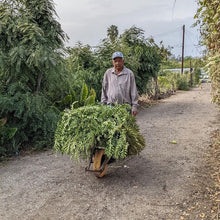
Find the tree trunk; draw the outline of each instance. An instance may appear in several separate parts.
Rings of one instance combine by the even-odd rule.
[[[43,78],[43,73],[41,70],[38,76],[37,86],[36,90],[36,94],[38,94],[40,90],[42,78]]]

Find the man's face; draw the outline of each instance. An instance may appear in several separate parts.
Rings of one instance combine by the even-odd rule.
[[[116,57],[113,61],[113,65],[116,71],[122,71],[124,64],[124,60],[120,57]]]

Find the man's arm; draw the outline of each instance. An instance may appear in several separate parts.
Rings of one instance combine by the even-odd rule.
[[[131,98],[132,114],[135,116],[137,113],[138,97],[138,95],[136,85],[134,74],[132,74],[131,77]]]

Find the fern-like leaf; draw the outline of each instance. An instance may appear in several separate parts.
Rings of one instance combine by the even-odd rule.
[[[80,102],[83,103],[86,99],[88,96],[88,88],[86,84],[84,83],[82,87],[82,88],[80,96]]]

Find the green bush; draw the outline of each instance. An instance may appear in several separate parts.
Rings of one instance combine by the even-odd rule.
[[[46,146],[48,147],[53,144],[53,137],[59,113],[57,109],[52,106],[56,99],[64,96],[66,76],[62,68],[63,62],[64,45],[63,43],[66,38],[65,34],[62,30],[60,25],[55,18],[56,13],[54,9],[53,1],[48,0],[30,1],[4,0],[0,2],[0,98],[0,118],[7,118],[7,123],[2,131],[5,134],[1,136],[1,153],[13,154],[15,151],[23,149],[26,145],[30,145],[39,149]],[[7,139],[6,133],[11,134],[12,130],[9,128],[16,128],[16,133],[13,132],[14,136],[9,135]]]
[[[168,91],[172,91],[172,92],[176,90],[177,88],[177,79],[179,75],[180,74],[173,72],[169,71],[165,71],[159,76],[158,77],[158,83],[160,92],[163,92],[164,93]]]
[[[56,108],[52,107],[50,102],[43,96],[38,95],[34,95],[30,93],[25,93],[17,92],[12,95],[0,95],[0,108],[1,110],[0,115],[8,119],[7,125],[10,127],[16,127],[16,132],[13,139],[8,139],[8,145],[5,145],[5,148],[9,145],[14,145],[16,150],[20,150],[26,145],[30,144],[34,147],[38,147],[40,148],[45,147],[49,147],[54,143],[52,143],[54,132],[55,130],[59,112]],[[5,149],[5,152],[12,154],[14,149],[9,150]],[[4,146],[1,147],[4,148]]]
[[[160,92],[165,93],[171,91],[173,92],[174,91],[178,89],[181,90],[189,90],[190,86],[190,74],[187,73],[181,74],[177,72],[166,71],[162,71],[164,72],[160,73],[160,76],[158,76],[158,84]]]
[[[170,71],[162,71],[164,72],[160,72],[160,76],[158,76],[158,84],[160,92],[165,93],[171,91],[173,92],[177,90],[177,78],[179,77],[179,73]]]
[[[193,84],[195,85],[199,84],[200,80],[201,70],[201,68],[197,67],[193,70],[192,75],[193,73]]]
[[[199,7],[195,16],[196,20],[197,18],[196,24],[200,26],[200,31],[202,39],[202,41],[201,39],[202,44],[206,46],[206,55],[207,57],[205,69],[210,75],[212,83],[211,85],[212,87],[212,101],[216,103],[219,107],[220,109],[220,52],[219,47],[220,49],[219,22],[219,2],[218,0],[212,1],[214,0],[200,0],[199,2],[198,0]]]
[[[158,83],[160,92],[163,92],[164,93],[170,90],[172,90],[172,85],[169,80],[168,77],[162,76],[158,76]]]
[[[89,89],[94,89],[94,92],[95,90],[97,100],[99,100],[101,99],[102,83],[104,72],[105,71],[101,72],[100,71],[94,72],[90,70],[80,70],[72,74],[72,82],[73,80],[72,86],[73,90],[78,94],[80,94],[82,86],[85,84],[87,85]]]
[[[7,118],[4,118],[0,120],[0,157],[3,156],[10,154],[12,152],[16,152],[15,146],[13,142],[14,141],[10,142],[10,141],[14,136],[17,130],[17,128],[8,127],[6,124],[7,120]]]
[[[186,91],[189,90],[190,86],[189,85],[189,74],[181,74],[177,79],[177,89]]]

